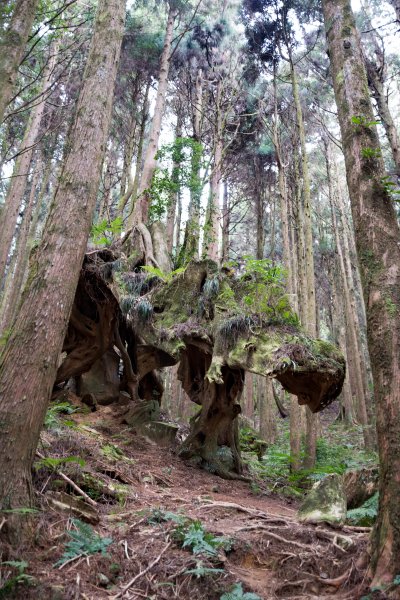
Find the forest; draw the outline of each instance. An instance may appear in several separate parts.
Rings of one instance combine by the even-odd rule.
[[[0,598],[67,600],[137,599],[244,600],[300,599],[379,600],[400,598],[400,44],[400,1],[390,0],[0,0]]]

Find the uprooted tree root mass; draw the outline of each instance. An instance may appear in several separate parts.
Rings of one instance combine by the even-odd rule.
[[[87,372],[108,351],[116,347],[124,365],[120,388],[129,394],[131,401],[128,412],[135,413],[141,400],[161,402],[163,389],[158,370],[179,363],[178,376],[191,401],[199,406],[199,412],[192,421],[191,430],[180,451],[184,458],[196,457],[213,472],[227,479],[244,478],[238,442],[237,417],[241,411],[240,400],[246,370],[268,377],[276,378],[286,390],[297,396],[300,404],[306,404],[314,412],[319,412],[340,394],[345,372],[343,355],[330,343],[310,338],[302,330],[290,306],[281,281],[265,271],[247,269],[244,273],[236,273],[230,268],[219,269],[212,261],[191,262],[177,273],[166,276],[157,269],[138,270],[136,260],[116,255],[109,249],[86,254],[64,347],[65,355],[57,376],[58,384]],[[232,466],[228,467],[218,459],[218,450],[223,445],[230,454]]]

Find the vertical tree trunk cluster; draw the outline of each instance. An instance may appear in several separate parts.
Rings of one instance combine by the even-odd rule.
[[[378,519],[374,530],[371,569],[374,585],[389,584],[400,571],[400,506],[398,501],[400,489],[400,234],[390,190],[385,184],[386,178],[371,104],[359,38],[349,0],[325,0],[323,4],[325,24],[335,94],[341,131],[358,257],[360,263],[367,318],[368,345],[371,359],[376,405],[377,430],[380,462],[380,499]]]
[[[23,58],[26,43],[34,20],[36,8],[38,4],[38,0],[16,0],[9,26],[5,31],[0,34],[0,123],[3,121],[4,113],[8,103],[10,102],[14,88],[20,63]]]
[[[125,0],[99,0],[93,34],[74,120],[67,144],[68,149],[51,206],[42,242],[31,259],[29,274],[18,314],[0,358],[0,508],[7,509],[29,506],[32,502],[31,467],[55,377],[93,216],[110,122],[113,92],[124,26]],[[22,524],[20,518],[10,516],[1,533],[17,539]]]

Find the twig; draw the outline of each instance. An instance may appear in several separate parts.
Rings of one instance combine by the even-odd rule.
[[[61,565],[60,564],[59,570],[62,570],[65,566],[82,557],[86,555],[83,554],[79,554],[71,558],[65,562]]]
[[[168,550],[172,543],[170,540],[168,543],[153,562],[148,565],[143,571],[141,571],[126,585],[124,587],[118,594],[112,597],[112,600],[116,600],[117,598],[121,598],[126,591],[133,586],[135,582],[153,568],[160,560],[164,553]]]
[[[55,469],[55,470],[61,478],[69,484],[73,488],[91,505],[95,507],[99,504],[95,501],[74,482],[67,476],[62,472],[56,468]],[[38,451],[36,451],[36,454],[42,459],[47,458]]]
[[[4,516],[0,524],[0,532],[6,522],[6,518]]]

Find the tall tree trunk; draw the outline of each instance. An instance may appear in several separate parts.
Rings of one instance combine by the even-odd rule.
[[[364,443],[367,450],[371,450],[375,448],[372,426],[368,418],[364,388],[362,368],[361,363],[363,359],[362,354],[362,349],[359,344],[356,328],[358,320],[355,307],[352,303],[349,289],[343,250],[339,232],[336,214],[336,196],[332,174],[332,167],[331,150],[329,142],[325,141],[325,153],[330,206],[331,210],[332,222],[339,262],[340,270],[342,274],[344,296],[346,317],[346,322],[351,343],[354,352],[353,356],[354,362],[354,372],[358,394],[357,397],[357,402],[359,409],[359,417],[363,430]]]
[[[217,86],[216,99],[216,121],[214,135],[214,148],[213,167],[210,180],[210,192],[205,225],[204,230],[203,255],[215,261],[219,260],[219,233],[220,211],[220,190],[222,163],[223,148],[222,127],[223,129],[221,100],[222,88],[221,81],[219,81]]]
[[[245,377],[244,414],[244,416],[251,420],[254,424],[254,400],[253,381],[254,375],[250,372],[246,370]]]
[[[173,3],[171,1],[168,16],[164,44],[161,58],[158,85],[154,113],[151,126],[148,145],[146,150],[144,164],[138,191],[138,196],[133,213],[133,223],[146,223],[148,218],[149,204],[149,197],[146,191],[150,187],[156,163],[156,155],[158,148],[161,129],[161,123],[164,113],[170,64],[170,57],[174,25],[177,13]]]
[[[133,181],[129,182],[128,188],[120,200],[118,208],[122,213],[131,197],[131,202],[128,219],[128,228],[133,227],[133,215],[134,207],[137,197],[142,165],[143,150],[147,118],[148,118],[149,104],[150,78],[146,85],[141,114],[139,137],[137,151],[135,173]]]
[[[35,200],[35,195],[39,177],[43,171],[43,163],[39,160],[35,163],[34,173],[30,184],[31,188],[25,208],[17,240],[17,245],[12,258],[2,300],[0,307],[0,332],[8,330],[17,311],[19,301],[27,265],[29,251],[28,244],[28,240]]]
[[[377,105],[378,113],[385,130],[389,143],[396,172],[397,177],[400,177],[400,152],[398,132],[389,108],[386,91],[382,80],[379,73],[379,68],[369,60],[366,58],[365,60],[370,88]]]
[[[229,260],[229,235],[230,219],[229,196],[228,181],[225,179],[223,183],[223,196],[222,219],[222,255],[221,257],[223,263]]]
[[[0,278],[4,279],[7,261],[12,240],[14,236],[20,208],[23,201],[28,180],[32,158],[34,151],[34,146],[39,130],[46,102],[46,92],[51,84],[51,80],[56,58],[57,50],[53,44],[50,48],[50,57],[43,78],[41,99],[33,109],[27,124],[23,140],[20,149],[20,154],[17,158],[4,207],[0,214],[0,229],[2,232],[2,237],[0,245]]]
[[[0,124],[3,120],[4,114],[7,105],[11,99],[20,63],[23,57],[26,43],[33,24],[36,9],[38,4],[38,0],[17,0],[15,4],[9,27],[5,31],[0,34]]]
[[[23,295],[20,309],[0,358],[0,421],[2,429],[0,440],[0,510],[31,506],[32,502],[31,467],[52,388],[73,302],[91,225],[101,173],[101,168],[110,123],[113,92],[124,26],[125,4],[123,0],[99,0],[93,34],[74,121],[67,144],[68,149],[48,218],[42,242],[31,259],[30,273]],[[15,542],[20,542],[19,533],[25,533],[20,515],[11,513],[2,532]]]
[[[306,319],[304,323],[306,331],[312,336],[316,337],[317,333],[316,318],[316,306],[313,247],[312,218],[311,193],[304,123],[299,91],[297,76],[291,54],[290,46],[288,44],[290,71],[291,75],[292,89],[296,112],[296,116],[298,132],[301,150],[301,168],[303,183],[304,220],[305,264],[305,277],[306,287],[304,300],[306,300]],[[306,452],[304,464],[306,468],[312,468],[315,463],[316,457],[316,448],[318,415],[314,415],[307,407],[306,412]]]
[[[374,586],[391,583],[400,569],[400,450],[400,233],[393,204],[393,200],[385,185],[385,174],[376,127],[372,125],[374,118],[367,85],[367,79],[363,63],[360,41],[349,0],[325,0],[323,4],[325,24],[338,114],[342,138],[358,256],[361,268],[363,289],[367,314],[368,343],[372,367],[376,405],[377,428],[380,464],[380,494],[378,518],[374,529],[371,564]],[[373,157],[364,153],[365,148],[373,149]]]
[[[273,384],[271,379],[260,376],[258,378],[258,400],[260,423],[260,437],[271,445],[275,442],[277,432],[275,416],[276,408],[272,386]]]
[[[191,163],[191,179],[190,200],[188,210],[188,217],[185,229],[184,239],[180,254],[180,263],[184,264],[186,260],[192,258],[197,259],[199,255],[200,223],[200,212],[201,198],[203,187],[201,179],[201,174],[202,150],[200,146],[192,148]],[[203,73],[202,69],[198,69],[196,80],[193,107],[193,139],[200,144],[202,137],[203,88]]]
[[[180,187],[180,177],[179,173],[180,163],[175,159],[172,166],[172,172],[171,179],[175,187],[170,195],[167,213],[167,226],[166,230],[167,238],[167,246],[169,254],[172,253],[174,241],[174,235],[176,211],[181,192]],[[182,137],[182,123],[183,121],[181,112],[179,110],[177,117],[177,121],[175,137],[175,141]]]

